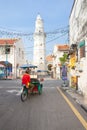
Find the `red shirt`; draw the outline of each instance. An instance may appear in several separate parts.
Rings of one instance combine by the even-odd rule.
[[[28,74],[24,74],[22,78],[22,84],[25,84],[27,86],[30,81],[30,75]]]

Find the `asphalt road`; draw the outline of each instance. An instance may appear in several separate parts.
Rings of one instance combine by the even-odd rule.
[[[59,92],[56,87],[60,87],[61,83],[60,81],[51,79],[45,79],[44,83],[43,84],[43,88],[42,95],[34,94],[36,95],[31,95],[30,100],[29,98],[26,102],[22,102],[20,98],[21,90],[21,84],[20,80],[0,80],[0,130],[85,130],[85,129],[73,112],[62,96]]]

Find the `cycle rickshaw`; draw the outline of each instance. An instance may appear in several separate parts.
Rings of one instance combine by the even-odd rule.
[[[23,102],[32,94],[36,94],[36,93],[40,95],[42,94],[42,90],[43,84],[42,85],[43,79],[44,78],[38,79],[38,74],[39,73],[35,72],[35,68],[37,68],[37,66],[32,65],[28,65],[24,66],[26,65],[20,67],[25,70],[26,69],[30,69],[31,71],[30,75],[31,79],[31,83],[34,84],[34,87],[32,91],[31,92],[30,88],[27,89],[25,85],[23,85],[23,89],[21,95],[21,99]]]

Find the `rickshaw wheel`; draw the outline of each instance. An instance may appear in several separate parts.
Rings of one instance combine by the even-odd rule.
[[[21,99],[24,103],[25,100],[27,100],[28,95],[26,91],[23,91],[21,94]]]
[[[39,95],[43,94],[42,93],[42,84],[40,84],[38,90],[39,88]]]
[[[43,94],[42,93],[42,91],[39,91],[39,95]]]

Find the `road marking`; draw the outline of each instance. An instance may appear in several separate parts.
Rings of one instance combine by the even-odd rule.
[[[22,91],[24,90],[22,89],[16,94],[17,96],[21,95]]]
[[[44,89],[48,88],[46,89],[52,89],[57,87],[49,87],[51,86],[47,87],[48,86],[44,87],[43,88],[43,89],[46,88]]]
[[[59,87],[57,87],[57,89],[63,97],[70,107],[76,116],[79,120],[86,130],[87,130],[87,124],[85,120],[77,110],[69,100],[65,95],[64,93],[63,95],[63,93]]]
[[[9,87],[1,87],[0,85],[0,89],[3,88],[4,89],[8,89],[6,88],[11,89],[11,88],[14,89],[12,88],[17,89],[15,88],[19,89],[23,87],[20,86],[20,87],[13,86]]]
[[[18,96],[20,96],[23,90],[23,87],[18,87],[14,86],[8,87],[1,87],[0,85],[0,88],[6,89],[6,92],[17,95]],[[43,87],[43,89],[54,89],[55,88],[56,90],[56,87]],[[8,90],[9,89],[11,90]]]
[[[17,96],[21,95],[22,89],[20,90],[5,90],[9,93],[16,93]]]
[[[8,90],[6,91],[10,93],[19,92],[17,90]]]

